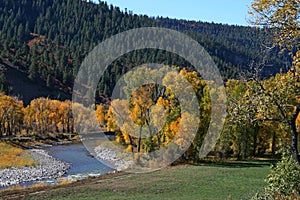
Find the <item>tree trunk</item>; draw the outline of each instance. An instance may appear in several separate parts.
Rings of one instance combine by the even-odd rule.
[[[243,151],[242,159],[246,159],[248,156],[248,139],[245,139],[245,145]]]
[[[3,133],[4,129],[3,128],[4,126],[0,120],[0,136],[1,138],[4,134]]]
[[[8,122],[7,132],[8,136],[12,136],[12,134],[10,122]]]
[[[142,131],[142,126],[140,126],[140,131],[139,135],[138,142],[137,152],[140,152],[141,147],[141,143]]]
[[[70,121],[68,117],[67,120],[67,133],[70,133]]]
[[[276,152],[276,131],[273,131],[272,142],[272,155],[274,156]]]
[[[247,124],[244,130],[246,131],[242,133],[243,135],[242,140],[243,138],[244,143],[243,146],[242,155],[242,159],[243,159],[247,158],[248,150],[248,139],[247,135],[248,129],[248,127]]]
[[[259,128],[259,126],[255,126],[255,130],[253,131],[255,131],[253,139],[253,149],[252,156],[256,156],[257,143],[257,139]]]
[[[129,136],[130,144],[132,146],[131,150],[133,156],[134,153],[134,146],[131,135],[127,135]]]
[[[296,127],[296,121],[298,114],[299,116],[300,111],[300,107],[297,107],[295,112],[290,123],[290,129],[292,138],[291,149],[292,155],[295,163],[297,163],[300,167],[300,158],[298,148],[298,133]]]

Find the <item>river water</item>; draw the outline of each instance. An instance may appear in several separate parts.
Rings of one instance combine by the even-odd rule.
[[[67,173],[64,176],[64,177],[80,179],[85,178],[89,176],[95,176],[107,173],[113,171],[113,169],[107,166],[106,165],[90,155],[90,154],[82,143],[78,143],[76,144],[60,145],[43,148],[49,152],[49,154],[56,158],[71,164],[71,166]]]
[[[111,168],[106,165],[95,158],[90,154],[82,143],[75,143],[77,144],[60,145],[43,148],[47,150],[49,154],[55,158],[59,159],[70,164],[71,164],[71,166],[67,173],[63,176],[68,178],[69,179],[81,179],[85,178],[89,176],[98,176],[105,173],[112,172],[114,169]]]
[[[63,177],[63,179],[74,180],[80,180],[92,176],[97,176],[111,172],[115,171],[115,170],[97,159],[91,155],[91,154],[83,144],[82,142],[69,144],[61,145],[63,144],[57,145],[40,147],[46,151],[53,157],[70,164],[70,167],[67,172]],[[84,139],[85,143],[91,151],[96,147],[109,139],[107,138],[105,139],[103,135],[99,136],[91,135],[87,135]],[[23,182],[18,185],[25,186],[29,186],[36,183],[40,183],[42,182],[51,185],[55,184],[59,181],[56,179],[43,179],[43,180]],[[0,190],[4,188],[0,188]]]
[[[102,162],[92,156],[85,146],[81,143],[68,144],[64,145],[54,145],[41,148],[45,150],[52,156],[60,160],[68,163],[71,165],[66,174],[61,178],[73,181],[74,180],[80,180],[88,177],[95,176],[99,176],[106,173],[111,172],[116,170],[109,167]],[[23,186],[29,186],[38,183],[45,183],[49,185],[53,185],[58,183],[58,179],[42,179],[42,180],[22,182],[18,185]],[[91,140],[91,144],[96,146],[103,141],[103,137],[102,139]],[[5,188],[7,187],[0,187],[0,190]]]

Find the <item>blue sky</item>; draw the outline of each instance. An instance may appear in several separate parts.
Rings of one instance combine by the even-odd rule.
[[[220,23],[238,25],[249,25],[246,19],[249,19],[249,15],[247,14],[248,8],[251,4],[252,0],[183,0],[118,0],[106,0],[108,5],[112,4],[121,8],[121,10],[127,9],[133,11],[134,14],[145,14],[149,16],[160,16],[172,18],[193,20],[200,21]]]

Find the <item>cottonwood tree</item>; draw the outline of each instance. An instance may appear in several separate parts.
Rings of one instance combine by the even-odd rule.
[[[52,133],[53,132],[60,133],[58,132],[67,133],[74,133],[74,121],[71,108],[72,108],[71,101],[67,100],[65,101],[51,100],[47,98],[39,98],[31,101],[30,105],[24,108],[24,126],[27,132],[32,131],[38,134]]]
[[[0,92],[0,117],[1,115],[0,122],[0,136],[7,135],[5,136],[10,136],[15,135],[21,131],[21,127],[23,122],[23,118],[24,114],[22,109],[23,107],[23,102],[18,100],[15,98],[4,95]]]
[[[125,83],[122,89],[127,96],[129,100],[117,99],[113,100],[105,115],[105,119],[108,131],[116,131],[116,141],[124,145],[127,151],[132,153],[138,155],[164,149],[164,147],[169,146],[173,153],[166,153],[166,157],[175,155],[174,152],[180,151],[191,145],[182,158],[196,160],[204,137],[206,133],[209,120],[200,122],[203,118],[209,118],[210,112],[210,107],[208,98],[209,94],[204,81],[200,78],[196,72],[191,72],[183,69],[176,71],[170,71],[165,67],[159,70],[146,68],[140,68],[136,71],[128,72],[124,79]],[[192,96],[199,99],[199,105],[195,106],[190,106],[190,102],[195,102],[191,98],[178,100],[177,94],[183,94],[183,85],[188,85],[184,89],[197,95]],[[194,116],[198,107],[201,114],[201,118]],[[163,84],[154,84],[158,76]],[[195,126],[201,127],[196,135]],[[141,84],[145,80],[150,80],[145,84]],[[186,105],[184,110],[182,105]]]

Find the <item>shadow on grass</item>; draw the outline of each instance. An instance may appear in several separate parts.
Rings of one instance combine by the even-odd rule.
[[[234,168],[241,168],[260,167],[264,167],[269,166],[278,162],[278,160],[274,159],[270,160],[259,160],[241,161],[213,161],[205,160],[198,163],[191,163],[191,165],[200,166],[209,166],[215,167]]]

